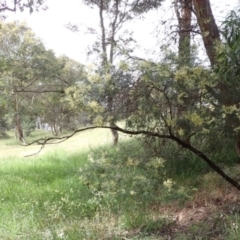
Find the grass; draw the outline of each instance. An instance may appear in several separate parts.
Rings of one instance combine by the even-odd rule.
[[[105,130],[94,130],[79,134],[59,145],[49,145],[36,157],[22,157],[27,154],[38,150],[39,146],[22,147],[12,138],[0,141],[1,153],[0,162],[0,239],[18,240],[35,239],[133,239],[144,239],[148,240],[161,239],[239,239],[240,235],[239,203],[239,193],[230,187],[225,181],[209,170],[206,165],[182,150],[179,155],[171,145],[172,160],[166,161],[157,157],[152,157],[150,150],[141,148],[141,142],[121,136],[126,141],[121,141],[118,147],[111,147],[111,134]],[[237,177],[240,172],[240,168],[235,165],[229,165],[224,168],[233,177]],[[41,137],[46,133],[36,132],[34,137]]]
[[[64,148],[64,154],[74,153],[82,151],[87,151],[93,147],[96,147],[106,145],[111,145],[111,134],[109,130],[103,129],[95,129],[93,130],[89,130],[82,132],[63,142],[58,144],[54,144],[46,145],[43,151],[40,152],[40,156],[46,153],[52,153],[62,151]],[[5,158],[9,158],[10,157],[15,158],[27,156],[36,153],[40,150],[40,145],[22,146],[18,140],[14,138],[14,134],[12,130],[11,132],[8,132],[9,138],[5,139],[0,139],[1,153],[0,157],[0,161]],[[25,140],[29,143],[37,139],[42,138],[52,137],[51,133],[43,131],[36,131],[29,137]],[[128,137],[124,134],[119,133],[120,137],[123,140]]]
[[[0,182],[1,202],[1,215],[0,226],[2,226],[0,238],[5,239],[4,235],[1,235],[3,231],[9,239],[28,239],[25,237],[34,233],[38,235],[39,227],[43,233],[53,221],[60,222],[64,220],[65,216],[71,214],[73,218],[75,214],[78,215],[78,211],[83,211],[78,207],[79,203],[79,198],[83,199],[87,198],[87,191],[85,191],[85,187],[80,184],[78,180],[78,167],[86,162],[86,154],[82,153],[71,157],[71,161],[66,157],[61,154],[50,155],[43,158],[30,160],[25,164],[22,160],[18,163],[5,165],[6,167],[2,166],[0,173],[1,178]],[[66,201],[71,202],[72,209],[68,209]]]

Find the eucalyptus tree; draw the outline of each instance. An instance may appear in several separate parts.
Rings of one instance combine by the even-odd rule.
[[[148,11],[161,5],[162,0],[137,1],[127,0],[84,0],[83,2],[87,5],[98,10],[99,18],[99,32],[98,39],[93,46],[92,50],[98,53],[100,59],[98,71],[100,75],[108,77],[108,81],[105,81],[105,103],[101,104],[108,110],[108,117],[110,126],[116,126],[117,116],[116,118],[114,103],[114,99],[118,91],[116,79],[113,76],[116,69],[116,61],[127,52],[132,50],[131,45],[134,41],[132,38],[131,33],[127,31],[126,24],[137,17]],[[118,140],[118,132],[113,129],[111,130],[113,137],[113,144],[117,144]],[[93,32],[98,32],[94,29]]]
[[[238,85],[239,73],[236,69],[238,68],[238,46],[239,42],[238,38],[239,34],[238,27],[239,29],[239,18],[237,12],[231,12],[220,28],[217,25],[212,10],[210,1],[193,0],[193,5],[198,24],[206,51],[208,57],[212,68],[216,72],[218,77],[215,80],[215,84],[211,86],[206,82],[206,86],[214,99],[215,97],[215,111],[218,112],[220,121],[225,123],[221,132],[222,132],[229,137],[233,137],[234,139],[239,158],[240,156],[240,134],[238,129],[239,123],[238,110],[240,102]]]
[[[222,135],[228,137],[233,137],[235,142],[236,149],[240,159],[240,109],[240,99],[239,94],[240,90],[239,86],[240,74],[240,65],[239,52],[240,34],[239,27],[240,25],[239,10],[230,12],[226,19],[223,23],[220,30],[222,37],[222,41],[218,43],[215,48],[215,55],[216,61],[214,69],[218,77],[213,88],[208,87],[212,95],[216,100],[216,110],[218,110],[222,116],[222,120],[224,123],[222,130]]]
[[[55,77],[57,73],[62,67],[56,60],[53,52],[46,50],[41,40],[35,36],[35,35],[25,24],[16,22],[14,23],[1,23],[0,40],[0,56],[2,64],[1,67],[1,79],[2,91],[4,91],[8,100],[8,105],[11,110],[16,131],[16,135],[19,140],[24,141],[21,118],[24,114],[30,108],[34,109],[34,105],[37,91],[47,91],[51,90],[48,84],[48,80]]]

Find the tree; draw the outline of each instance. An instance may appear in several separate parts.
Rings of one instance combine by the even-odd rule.
[[[16,135],[19,140],[24,141],[23,131],[22,127],[21,118],[27,112],[29,107],[34,108],[34,103],[35,94],[40,88],[43,92],[45,87],[49,92],[51,89],[48,84],[49,80],[55,77],[62,66],[57,62],[53,52],[45,49],[40,39],[37,38],[31,30],[25,24],[17,23],[8,23],[4,24],[2,23],[0,35],[0,56],[2,64],[1,69],[2,73],[1,78],[2,85],[9,103],[9,110],[11,109],[14,124],[16,131]]]
[[[187,149],[203,160],[215,171],[240,191],[240,185],[230,177],[212,160],[205,153],[205,146],[224,129],[229,128],[228,132],[236,131],[239,115],[239,101],[233,89],[233,80],[228,78],[224,79],[220,74],[234,62],[234,66],[230,69],[235,71],[238,63],[236,56],[238,44],[229,43],[230,48],[220,44],[219,32],[212,14],[209,0],[204,2],[195,0],[193,4],[208,56],[211,64],[211,68],[200,64],[192,66],[186,63],[180,64],[177,57],[189,56],[189,35],[182,34],[186,28],[190,26],[189,19],[182,23],[185,13],[189,14],[189,9],[186,8],[188,1],[177,1],[177,7],[182,7],[183,15],[180,16],[179,8],[175,11],[179,14],[180,32],[179,51],[178,56],[170,51],[166,51],[162,59],[154,62],[138,59],[128,62],[120,68],[116,67],[114,58],[120,45],[116,34],[118,16],[122,16],[119,5],[123,1],[86,1],[91,5],[97,7],[99,11],[101,36],[100,40],[95,44],[95,48],[98,52],[101,60],[100,68],[94,68],[88,71],[88,77],[77,86],[72,86],[66,90],[68,103],[76,109],[88,112],[94,116],[94,126],[74,131],[77,132],[98,127],[109,129],[114,133],[118,131],[134,135],[143,135],[148,139],[154,139],[163,140],[157,145],[160,149],[166,145],[166,140],[170,140]],[[134,105],[125,117],[127,127],[121,128],[115,125],[122,108],[129,109],[129,103]],[[117,103],[121,99],[119,90],[125,76],[127,80],[126,88],[128,88],[128,100],[121,105]],[[106,30],[104,13],[110,16],[109,21],[110,31]],[[126,20],[131,20],[131,16],[136,16],[137,11],[131,11],[133,15],[125,14]],[[36,141],[41,144],[47,144],[51,139],[41,139]],[[59,140],[67,139],[73,135],[57,138]],[[179,114],[179,106],[183,108],[184,114]],[[128,39],[121,38],[125,44]],[[116,144],[118,135],[114,135]],[[233,40],[231,33],[229,39]],[[231,77],[237,77],[234,73]],[[233,36],[237,38],[238,34]],[[106,125],[110,122],[110,126]]]
[[[84,0],[85,4],[98,9],[99,15],[99,21],[100,29],[99,40],[94,43],[93,50],[97,51],[100,57],[100,69],[99,74],[104,75],[109,77],[108,84],[108,91],[106,91],[107,95],[106,106],[109,115],[108,117],[110,126],[116,127],[116,119],[114,112],[114,101],[116,90],[116,84],[115,80],[112,75],[115,70],[114,63],[116,57],[120,57],[124,52],[128,51],[126,46],[130,45],[133,40],[130,33],[126,35],[127,31],[123,31],[123,25],[136,17],[152,9],[160,6],[162,1],[160,0],[141,1],[119,0]],[[113,144],[116,145],[118,141],[118,132],[113,129],[112,128]]]
[[[204,44],[206,51],[212,67],[215,67],[217,72],[219,75],[218,79],[215,84],[214,88],[210,88],[208,85],[208,89],[220,104],[222,108],[222,112],[226,115],[224,132],[227,132],[232,135],[235,140],[236,149],[240,158],[240,135],[236,129],[239,124],[238,116],[233,117],[234,110],[228,110],[233,109],[239,105],[238,90],[236,80],[240,74],[237,72],[230,66],[231,64],[238,65],[238,62],[234,61],[232,62],[228,60],[230,55],[230,60],[236,59],[236,44],[238,43],[237,16],[232,14],[228,17],[228,21],[225,22],[225,26],[222,32],[226,42],[224,43],[221,42],[219,30],[217,26],[211,9],[211,5],[209,0],[206,1],[194,0],[193,3]],[[219,48],[219,44],[222,45],[222,44],[227,46],[225,52],[222,51],[221,47]],[[228,77],[227,74],[231,74]]]
[[[153,142],[156,138],[161,140],[157,145],[157,154],[161,156],[163,148],[167,146],[166,140],[170,140],[189,150],[203,160],[215,171],[234,186],[240,190],[240,185],[230,177],[213,161],[204,153],[205,147],[212,138],[216,138],[216,134],[218,135],[225,123],[224,119],[219,118],[222,113],[216,105],[212,105],[215,99],[206,87],[206,83],[214,85],[216,77],[212,71],[202,66],[197,66],[193,67],[185,66],[176,69],[176,64],[178,64],[178,57],[173,58],[171,53],[170,56],[166,56],[160,63],[153,63],[145,61],[138,62],[139,69],[142,73],[138,80],[137,84],[132,89],[130,97],[136,107],[131,112],[126,120],[126,128],[115,127],[114,130],[133,135],[142,135]],[[184,114],[178,116],[178,105],[184,106]],[[48,143],[48,139],[37,140],[38,143],[43,144]],[[96,128],[97,126],[76,130],[75,132]],[[112,129],[114,127],[103,125],[102,128],[108,128]],[[71,135],[60,138],[60,140],[68,139]],[[202,144],[202,140],[207,143]]]

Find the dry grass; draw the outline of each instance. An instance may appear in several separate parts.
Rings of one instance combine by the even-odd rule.
[[[171,203],[164,206],[155,206],[150,209],[152,217],[156,220],[160,216],[165,216],[172,223],[168,225],[167,233],[165,229],[161,229],[158,233],[159,235],[167,237],[163,239],[226,239],[226,232],[230,226],[228,226],[233,220],[234,216],[238,215],[240,211],[240,193],[236,188],[232,187],[223,179],[214,173],[208,173],[203,176],[201,176],[202,182],[201,188],[194,194],[191,200],[190,200],[182,207],[175,203]],[[235,166],[234,169],[230,169],[228,170],[234,172],[234,175],[240,175],[240,166]],[[234,224],[238,227],[240,223],[235,221]],[[240,238],[232,238],[236,240]]]

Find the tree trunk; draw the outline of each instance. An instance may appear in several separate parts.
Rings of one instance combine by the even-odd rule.
[[[109,58],[107,52],[107,47],[109,39],[107,39],[106,35],[106,31],[104,19],[103,15],[104,9],[104,1],[100,0],[99,11],[100,22],[101,32],[101,38],[102,58],[102,66],[105,70],[109,64],[113,64],[114,51],[115,43],[115,38],[117,23],[117,21],[119,13],[118,6],[119,8],[119,2],[121,1],[116,0],[115,5],[116,3],[115,16],[113,21],[111,24],[111,30],[110,45],[110,49]],[[113,97],[110,92],[108,97],[107,95],[108,100],[107,105],[108,103],[107,107],[110,117],[113,113],[113,101],[114,101]],[[118,131],[114,130],[111,130],[112,135],[113,139],[113,145],[117,145],[119,136]],[[114,121],[113,119],[109,124],[111,125],[109,126],[115,127],[117,126]]]
[[[175,10],[178,21],[179,31],[178,30],[179,36],[179,54],[180,64],[183,65],[189,65],[190,63],[191,49],[190,38],[191,28],[192,8],[192,0],[175,0],[174,5],[175,3]]]
[[[18,140],[20,140],[20,141],[25,143],[24,139],[23,132],[21,124],[21,120],[19,114],[17,113],[15,117],[15,135]]]
[[[118,131],[114,129],[111,129],[111,130],[113,137],[113,145],[117,145],[119,136]],[[116,128],[117,126],[113,121],[111,124],[110,122],[110,127]]]
[[[43,129],[42,125],[42,121],[40,116],[37,116],[36,121],[36,129],[41,129],[39,130]]]
[[[50,124],[52,132],[53,135],[56,136],[59,134],[59,129],[56,123],[52,123],[54,124]]]
[[[15,137],[21,141],[21,142],[25,143],[24,136],[23,137],[23,132],[22,128],[21,121],[19,113],[19,105],[20,101],[18,100],[18,96],[19,95],[15,94],[15,120],[14,118],[15,124]]]
[[[175,12],[177,17],[178,23],[178,29],[179,27],[178,34],[179,36],[178,49],[179,67],[185,66],[189,66],[191,62],[191,32],[192,4],[192,0],[175,0],[174,3]],[[178,102],[177,107],[177,118],[179,118],[183,115],[186,110],[186,108],[183,103]]]
[[[216,63],[216,58],[215,45],[220,39],[219,30],[216,24],[214,17],[212,13],[211,5],[209,0],[193,0],[193,3],[197,19],[197,21],[201,31],[201,33],[206,51],[211,64],[213,67]]]
[[[119,137],[118,131],[114,129],[111,129],[111,131],[113,139],[113,145],[117,145]],[[111,117],[112,114],[113,116],[113,98],[110,96],[108,96],[108,111]],[[116,123],[115,123],[114,119],[112,119],[109,124],[111,128],[112,126],[113,128],[117,127]]]
[[[194,7],[196,14],[197,20],[201,31],[204,44],[207,54],[211,64],[211,66],[214,66],[217,62],[217,55],[215,50],[215,46],[217,42],[221,41],[220,39],[219,30],[216,24],[214,17],[212,13],[211,5],[209,0],[193,0]],[[226,106],[230,106],[234,104],[234,102],[232,96],[231,91],[229,91],[229,84],[224,81],[225,80],[220,79],[220,81],[219,85],[218,85],[221,96],[222,102],[220,103]],[[240,159],[240,136],[237,136],[237,140],[235,140],[235,145],[237,153]],[[226,121],[228,120],[227,118]]]

